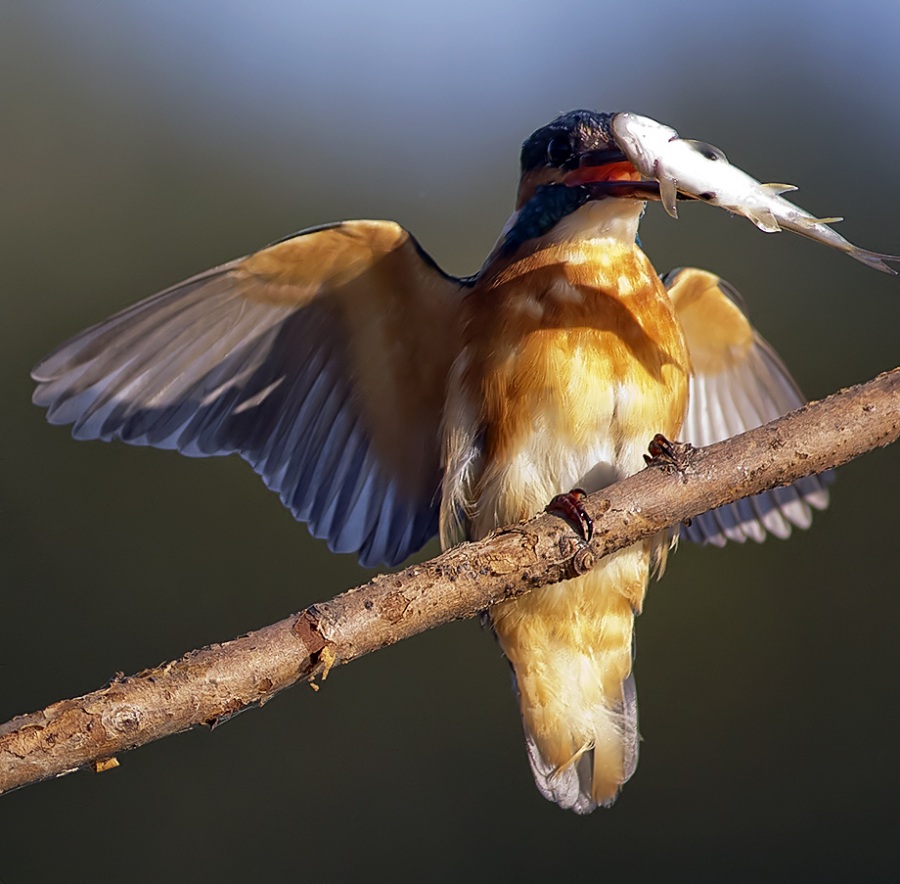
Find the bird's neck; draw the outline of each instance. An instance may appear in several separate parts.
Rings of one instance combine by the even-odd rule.
[[[591,200],[562,219],[542,238],[545,242],[556,243],[571,242],[575,243],[594,240],[607,240],[619,245],[631,246],[636,242],[639,224],[646,204],[640,201],[628,199]]]
[[[645,202],[629,199],[611,199],[579,201],[577,189],[546,188],[544,194],[538,194],[509,218],[481,272],[487,272],[489,268],[559,244],[568,243],[575,245],[604,240],[611,245],[631,247],[636,243],[638,227],[645,207]]]

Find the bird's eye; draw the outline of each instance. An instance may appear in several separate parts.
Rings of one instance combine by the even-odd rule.
[[[549,164],[555,166],[560,166],[570,159],[573,153],[571,144],[568,139],[560,138],[553,138],[548,142],[547,149],[547,159]]]

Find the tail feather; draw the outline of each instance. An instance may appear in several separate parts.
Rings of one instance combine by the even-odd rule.
[[[596,808],[597,804],[592,797],[592,789],[593,749],[587,749],[574,764],[562,769],[558,769],[544,760],[531,734],[526,731],[526,748],[531,769],[538,789],[545,798],[554,802],[564,809],[571,810],[579,814],[588,814]]]
[[[603,715],[609,719],[612,726],[604,739],[596,737],[597,743],[583,747],[569,763],[561,767],[548,762],[543,757],[533,735],[525,728],[526,749],[530,766],[538,789],[545,798],[579,814],[589,814],[599,806],[608,807],[613,804],[622,786],[636,771],[639,754],[639,741],[636,684],[632,673],[623,683],[621,708],[614,711],[603,710]]]
[[[599,806],[610,806],[637,767],[639,739],[636,687],[632,673],[634,618],[641,606],[649,573],[650,545],[639,544],[612,555],[587,574],[564,583],[536,590],[524,598],[494,606],[490,613],[493,629],[515,673],[530,764],[540,793],[563,807],[584,815]]]
[[[623,783],[628,781],[635,772],[638,762],[640,737],[638,727],[638,709],[636,683],[632,672],[623,684],[623,743],[625,759]]]

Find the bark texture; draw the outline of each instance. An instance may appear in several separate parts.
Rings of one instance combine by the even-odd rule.
[[[275,694],[301,680],[324,679],[331,668],[448,621],[472,616],[496,602],[588,571],[600,557],[720,505],[836,467],[872,449],[896,441],[900,433],[900,367],[865,384],[832,395],[765,426],[701,450],[679,445],[640,473],[590,496],[584,504],[594,521],[594,537],[586,544],[564,521],[545,513],[519,525],[501,529],[479,543],[460,545],[425,563],[383,576],[269,626],[225,643],[201,648],[160,667],[117,678],[99,690],[14,719],[0,726],[0,793],[86,767],[98,772],[114,767],[121,752],[198,725],[214,727],[249,707],[262,705]]]

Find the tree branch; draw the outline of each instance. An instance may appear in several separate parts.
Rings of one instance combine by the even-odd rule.
[[[247,708],[262,704],[299,680],[325,679],[331,668],[450,620],[470,617],[497,602],[588,571],[599,558],[717,506],[839,466],[869,450],[895,442],[900,434],[900,368],[807,406],[765,426],[703,449],[680,447],[674,464],[658,464],[590,496],[584,504],[596,527],[590,544],[583,542],[558,518],[545,513],[517,526],[501,529],[478,543],[462,544],[426,563],[383,576],[279,622],[231,641],[190,652],[180,659],[129,677],[117,677],[103,689],[0,724],[0,793],[86,767],[100,771],[116,765],[116,754],[201,724],[214,727]]]

